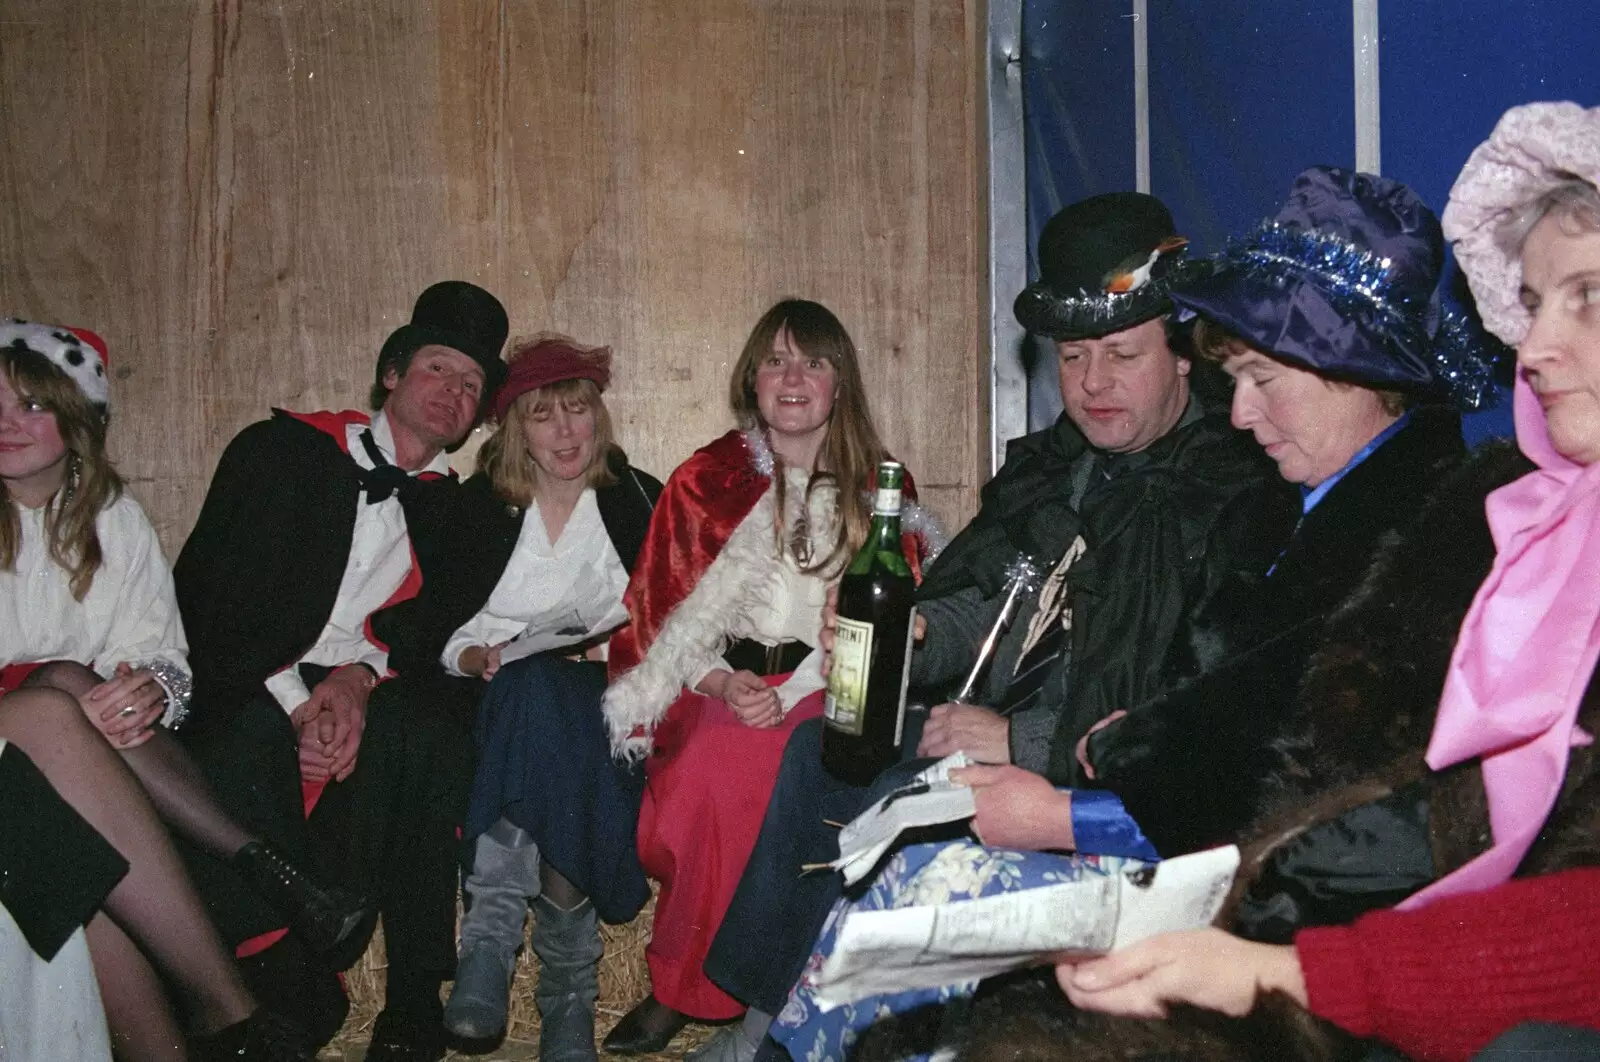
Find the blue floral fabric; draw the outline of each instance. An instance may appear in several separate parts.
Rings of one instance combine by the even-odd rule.
[[[860,899],[839,901],[831,912],[807,967],[784,1009],[772,1024],[770,1032],[796,1062],[843,1062],[862,1033],[880,1019],[974,993],[978,981],[872,997],[824,1011],[816,1003],[815,978],[827,956],[832,953],[842,918],[854,911],[873,911],[958,902],[990,895],[1078,881],[1089,875],[1115,875],[1134,861],[1112,856],[1060,855],[984,847],[970,840],[908,846],[889,857],[877,879]]]

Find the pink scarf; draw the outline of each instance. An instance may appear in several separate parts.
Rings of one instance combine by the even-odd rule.
[[[1557,454],[1549,440],[1543,410],[1520,375],[1515,385],[1514,412],[1519,446],[1539,469],[1489,494],[1485,508],[1498,555],[1464,620],[1446,680],[1426,760],[1433,770],[1480,757],[1494,841],[1489,850],[1401,904],[1402,909],[1425,905],[1441,897],[1483,889],[1509,880],[1542,828],[1562,788],[1570,749],[1593,740],[1575,724],[1579,706],[1600,655],[1600,464],[1580,466]]]

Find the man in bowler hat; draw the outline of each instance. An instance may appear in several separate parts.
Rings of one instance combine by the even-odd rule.
[[[404,604],[415,596],[430,562],[446,547],[456,495],[444,452],[464,439],[506,371],[499,355],[508,331],[507,313],[491,294],[472,284],[446,280],[421,293],[409,322],[387,337],[377,360],[369,415],[358,411],[294,413],[281,410],[241,431],[224,451],[199,518],[173,570],[195,671],[191,718],[179,733],[230,813],[319,877],[370,899],[384,923],[389,962],[387,999],[367,1055],[369,1060],[438,1059],[445,1051],[438,988],[454,973],[455,829],[471,770],[470,720],[397,694],[405,652],[433,640]],[[359,958],[375,925],[371,910],[353,910],[337,942],[318,951],[291,930],[251,885],[284,869],[235,860],[228,864],[191,852],[190,868],[226,939],[239,948],[254,988],[277,1010],[301,1021],[310,1043],[325,1043],[337,1030],[347,1006],[333,973]]]
[[[1184,245],[1165,206],[1149,195],[1115,192],[1074,203],[1048,221],[1039,244],[1042,278],[1019,295],[1013,309],[1028,330],[1055,339],[1064,412],[1055,425],[1010,443],[1005,464],[982,491],[980,512],[929,568],[917,594],[925,631],[912,657],[911,683],[935,705],[927,715],[907,714],[903,755],[937,757],[961,750],[982,763],[1016,764],[1064,786],[1078,783],[1075,745],[1095,723],[1170,684],[1186,668],[1188,625],[1208,597],[1238,570],[1265,570],[1292,525],[1295,503],[1256,446],[1229,426],[1227,403],[1212,405],[1195,392],[1185,331],[1171,319],[1170,284],[1183,265]],[[712,1043],[717,1058],[752,1057],[765,1021],[785,1000],[842,885],[836,873],[801,874],[801,867],[837,857],[837,832],[823,823],[847,821],[864,808],[867,791],[842,786],[821,770],[817,724],[804,724],[791,737],[760,837],[706,964],[708,976],[752,1008],[754,1017]],[[1045,577],[1004,634],[970,704],[941,703],[965,678],[1002,607],[1010,568],[1019,557],[1029,558]]]

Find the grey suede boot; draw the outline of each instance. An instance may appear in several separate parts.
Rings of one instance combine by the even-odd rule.
[[[586,899],[575,909],[563,909],[544,896],[536,901],[532,947],[541,964],[534,998],[541,1017],[540,1062],[593,1062],[597,1057],[594,1036],[595,1003],[598,995],[597,964],[603,950],[593,903]]]
[[[454,986],[444,1013],[444,1025],[454,1036],[469,1040],[493,1040],[502,1037],[506,1029],[509,995],[530,898],[540,892],[538,850],[527,833],[503,819],[477,838],[472,871],[463,885],[470,902],[461,924],[460,950]]]

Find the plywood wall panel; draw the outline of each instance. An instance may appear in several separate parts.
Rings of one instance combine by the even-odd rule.
[[[0,165],[0,313],[92,327],[111,344],[114,397],[112,444],[122,469],[170,542],[188,528],[172,518],[209,457],[176,422],[204,421],[209,411],[189,404],[193,391],[189,310],[194,281],[188,248],[196,203],[185,168],[188,49],[194,13],[190,4],[65,4],[48,0],[8,1],[0,10],[0,127],[5,146]]]
[[[0,121],[10,150],[0,162],[0,310],[88,324],[106,332],[117,368],[116,452],[172,549],[182,542],[223,443],[272,404],[304,408],[359,404],[382,336],[404,319],[420,287],[445,276],[476,280],[502,296],[520,333],[552,328],[615,347],[615,419],[637,461],[662,474],[727,425],[725,379],[749,326],[772,300],[793,293],[833,306],[858,340],[881,433],[913,467],[933,507],[957,524],[974,509],[980,462],[978,155],[976,140],[976,0],[400,0],[385,4],[230,0],[0,0]],[[39,63],[74,76],[41,82]]]

